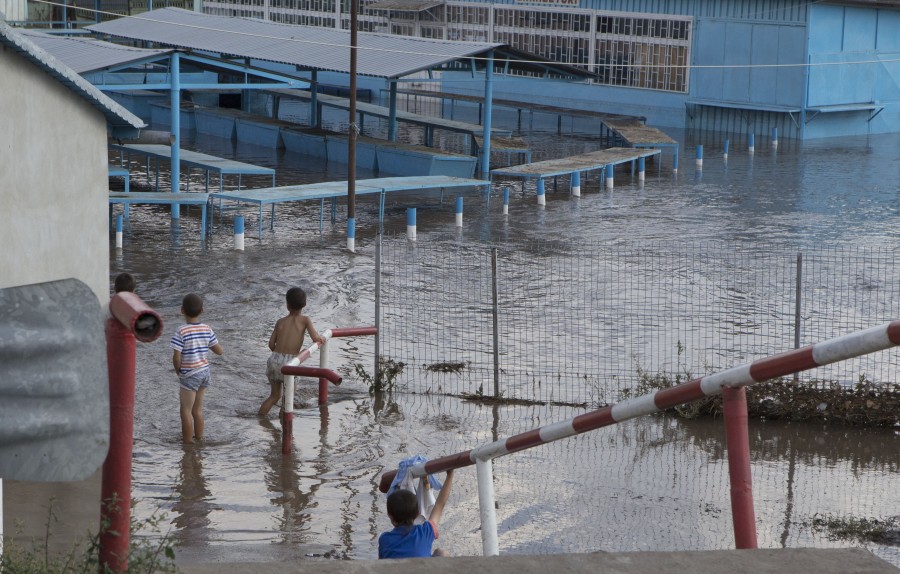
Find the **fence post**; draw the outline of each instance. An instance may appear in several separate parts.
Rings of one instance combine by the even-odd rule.
[[[328,380],[321,376],[318,380],[318,406],[326,405],[328,402]],[[327,340],[320,346],[320,368],[324,369],[328,369],[328,351],[329,341]]]
[[[483,556],[495,556],[499,555],[493,483],[492,468],[492,459],[476,459],[476,470],[483,548]]]
[[[798,252],[797,256],[796,271],[795,304],[795,318],[794,341],[794,349],[800,348],[801,309],[801,296],[802,290],[801,286],[802,278],[802,252]],[[799,373],[794,373],[793,379],[796,384],[799,380]]]
[[[726,433],[726,442],[735,543],[737,549],[757,549],[757,536],[753,503],[752,480],[750,464],[748,419],[745,387],[732,388],[725,386],[722,390],[724,417]]]
[[[381,312],[381,267],[382,245],[382,234],[379,232],[376,239],[375,260],[375,326],[378,332],[375,334],[374,371],[374,381],[378,381],[379,375],[380,342],[381,324],[380,318]]]
[[[492,287],[492,308],[493,330],[493,349],[494,371],[494,396],[500,398],[499,377],[499,343],[498,320],[498,292],[497,269],[497,248],[491,248],[491,255]]]
[[[295,377],[292,375],[284,375],[282,406],[282,454],[290,454],[292,449],[292,431],[294,414],[293,409],[295,386]],[[298,364],[294,362],[291,364]]]

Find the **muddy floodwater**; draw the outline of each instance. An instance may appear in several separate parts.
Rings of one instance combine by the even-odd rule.
[[[190,211],[174,224],[163,207],[133,207],[123,250],[111,248],[110,275],[126,270],[137,275],[139,295],[162,314],[167,330],[161,341],[139,345],[133,483],[138,518],[164,511],[163,525],[176,542],[178,562],[376,559],[378,534],[390,527],[377,486],[382,473],[413,453],[436,458],[586,412],[584,408],[565,406],[486,405],[436,393],[372,396],[352,368],[355,363],[373,364],[374,340],[370,337],[341,340],[332,350],[330,364],[345,376],[341,387],[332,387],[328,406],[318,407],[311,384],[300,385],[292,455],[281,454],[281,430],[277,417],[259,418],[255,412],[269,391],[265,376],[266,343],[275,320],[284,314],[284,290],[298,284],[309,292],[307,312],[319,328],[374,325],[374,244],[378,225],[376,199],[361,198],[357,211],[357,254],[344,250],[343,204],[338,207],[338,224],[319,232],[318,203],[279,206],[275,233],[266,230],[258,242],[255,216],[248,213],[246,250],[235,252],[229,228],[221,225],[206,243],[199,242],[199,214]],[[433,207],[419,212],[418,242],[503,242],[514,248],[518,240],[551,238],[566,245],[585,241],[705,241],[771,247],[846,246],[896,247],[900,228],[900,135],[807,142],[782,141],[777,151],[760,144],[752,157],[735,141],[727,163],[721,157],[721,137],[706,139],[704,171],[696,174],[692,161],[697,135],[670,132],[682,145],[681,172],[673,177],[668,153],[661,174],[653,164],[643,185],[622,172],[613,191],[601,190],[590,180],[580,201],[551,189],[544,211],[535,207],[533,193],[513,192],[509,218],[501,218],[496,194],[490,211],[467,198],[465,229],[454,229],[452,201],[436,207],[434,196],[388,197],[384,232],[403,234],[405,206],[421,201]],[[659,415],[636,420],[495,460],[494,466],[500,553],[537,554],[569,552],[720,549],[734,547],[722,420],[684,420]],[[761,548],[863,546],[899,566],[900,554],[890,543],[835,539],[815,525],[821,516],[886,519],[900,515],[897,431],[751,420],[750,436],[756,516]],[[212,359],[212,383],[205,400],[206,438],[203,444],[181,445],[176,384],[167,341],[181,320],[178,313],[182,296],[194,290],[205,298],[204,320],[215,329],[226,355]],[[345,178],[346,167],[293,154],[211,138],[187,139],[184,147],[277,168],[279,185]],[[440,527],[440,545],[456,555],[482,554],[474,467],[460,470]],[[597,149],[592,126],[555,133],[556,119],[525,134],[539,159]],[[250,178],[244,186],[267,186]]]

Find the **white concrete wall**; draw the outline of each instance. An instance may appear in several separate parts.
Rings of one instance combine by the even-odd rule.
[[[4,19],[8,21],[22,21],[27,19],[27,4],[26,0],[0,0],[0,13],[4,14]]]
[[[0,91],[0,288],[74,277],[86,283],[104,304],[109,298],[108,171],[106,123],[104,115],[56,80],[8,48],[0,48],[0,76],[3,87]]]

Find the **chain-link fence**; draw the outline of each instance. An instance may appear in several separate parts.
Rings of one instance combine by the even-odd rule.
[[[426,244],[395,237],[383,239],[380,261],[380,355],[405,366],[397,381],[399,388],[417,392],[503,396],[507,398],[594,406],[617,401],[644,376],[663,375],[675,383],[889,321],[900,316],[899,281],[895,250],[870,248],[805,250],[736,248],[718,243],[653,244],[619,244],[587,243],[574,247],[555,241],[511,243],[495,246],[442,242]],[[899,382],[897,354],[882,352],[801,374],[801,380],[854,384],[862,378],[876,383]]]

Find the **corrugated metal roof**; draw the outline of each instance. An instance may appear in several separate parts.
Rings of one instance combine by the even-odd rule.
[[[161,56],[169,54],[174,50],[149,50],[119,45],[90,38],[60,36],[33,30],[23,30],[19,32],[35,44],[54,56],[60,61],[79,74],[83,74],[155,56]]]
[[[386,10],[412,12],[417,12],[426,10],[445,4],[444,0],[377,0],[365,7],[369,10]]]
[[[137,16],[125,17],[89,26],[92,31],[113,36],[155,42],[165,45],[295,65],[303,68],[350,73],[350,31],[281,24],[254,19],[213,16],[176,8],[164,8]],[[358,36],[357,74],[385,78],[399,78],[456,60],[483,54],[504,44],[436,40],[360,32]]]
[[[19,53],[26,59],[46,72],[81,97],[105,115],[108,125],[114,133],[125,137],[145,125],[142,120],[108,97],[71,69],[0,19],[0,43]]]

